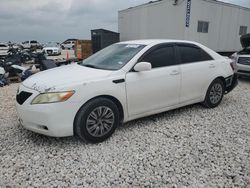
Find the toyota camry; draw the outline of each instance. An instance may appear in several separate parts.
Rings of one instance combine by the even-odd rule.
[[[89,142],[99,142],[103,141],[112,135],[116,129],[118,125],[131,120],[163,112],[196,103],[202,103],[205,107],[212,108],[217,107],[221,102],[224,95],[232,90],[237,84],[237,78],[234,73],[234,65],[231,60],[221,56],[212,50],[200,44],[195,42],[175,40],[138,40],[118,43],[110,46],[93,55],[82,62],[45,71],[32,76],[21,84],[18,90],[16,98],[16,105],[20,123],[27,129],[42,134],[55,137],[62,137],[76,135]]]

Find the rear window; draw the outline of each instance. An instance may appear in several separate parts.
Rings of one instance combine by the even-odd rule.
[[[191,46],[181,45],[177,45],[179,46],[179,50],[181,58],[181,62],[184,63],[200,62],[203,61],[213,60],[213,58],[203,50],[197,46]]]
[[[6,45],[2,44],[0,44],[0,47],[8,47]]]

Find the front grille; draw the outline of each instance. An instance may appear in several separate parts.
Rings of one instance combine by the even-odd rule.
[[[250,57],[239,57],[238,59],[238,63],[241,64],[246,65],[250,65]]]
[[[53,50],[47,50],[47,54],[52,54],[53,52]]]
[[[23,91],[21,92],[20,93],[16,95],[16,99],[19,105],[20,104],[21,105],[33,94],[28,92]]]

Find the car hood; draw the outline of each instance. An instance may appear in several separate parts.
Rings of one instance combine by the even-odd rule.
[[[250,33],[249,33],[245,35],[242,35],[240,39],[242,47],[245,48],[250,47]]]
[[[46,92],[51,92],[65,88],[78,83],[82,83],[99,80],[109,76],[112,72],[112,71],[103,70],[85,67],[77,64],[76,63],[74,64],[60,67],[44,71],[36,74],[27,79],[23,82],[23,85],[28,88],[35,90],[41,93]]]

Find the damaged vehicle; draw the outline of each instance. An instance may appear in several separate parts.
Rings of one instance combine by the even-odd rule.
[[[250,33],[242,36],[241,37],[241,42],[243,49],[240,51],[235,53],[231,56],[232,60],[233,58],[237,64],[237,74],[240,76],[250,76]]]
[[[62,51],[59,43],[54,42],[50,42],[46,44],[42,51],[49,56],[57,55],[61,55],[61,51]]]
[[[232,60],[221,56],[207,47],[195,42],[175,40],[139,40],[118,43],[110,46],[102,50],[78,64],[74,64],[61,67],[38,73],[25,80],[20,86],[17,92],[16,101],[16,106],[20,122],[26,129],[42,134],[55,137],[62,137],[76,135],[89,142],[101,142],[110,137],[121,123],[130,121],[139,118],[159,113],[195,103],[202,103],[205,107],[214,108],[220,104],[224,95],[230,92],[237,84],[237,78],[234,73],[234,66]]]
[[[24,49],[28,49],[33,48],[42,49],[42,45],[40,44],[38,44],[40,43],[35,40],[32,40],[30,41],[21,42],[23,43],[21,44]]]

